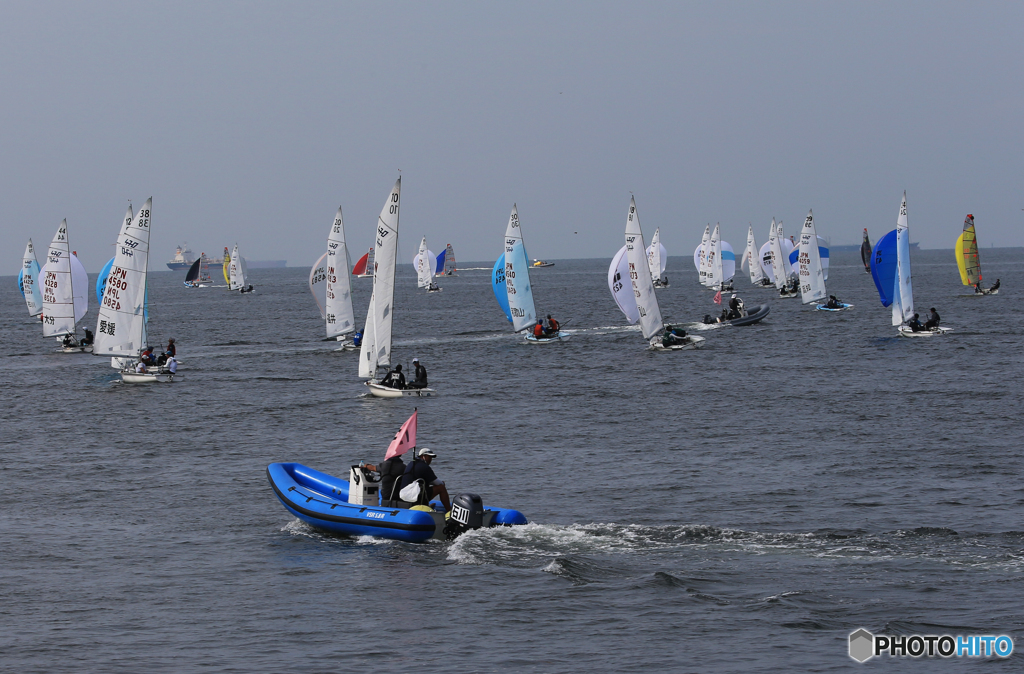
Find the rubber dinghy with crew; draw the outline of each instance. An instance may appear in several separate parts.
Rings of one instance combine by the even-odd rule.
[[[271,463],[267,469],[267,476],[273,490],[286,509],[305,523],[322,530],[352,536],[367,536],[411,542],[433,540],[450,540],[467,531],[487,527],[528,524],[526,517],[516,510],[484,506],[480,496],[464,492],[450,500],[444,482],[438,480],[430,465],[437,455],[425,447],[416,452],[417,411],[413,413],[397,433],[388,448],[384,462],[378,465],[360,464],[350,466],[348,481],[296,463]],[[401,457],[412,448],[416,457],[407,466]]]

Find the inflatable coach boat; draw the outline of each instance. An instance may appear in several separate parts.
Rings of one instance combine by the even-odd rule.
[[[410,542],[421,542],[430,539],[449,540],[468,530],[486,527],[528,524],[526,517],[516,510],[483,506],[482,500],[476,494],[461,494],[453,498],[451,516],[447,520],[441,503],[435,500],[429,506],[381,508],[379,484],[375,474],[359,466],[351,466],[349,481],[329,475],[296,463],[273,463],[267,467],[267,477],[275,493],[287,510],[311,526],[331,532],[353,536],[372,536]]]

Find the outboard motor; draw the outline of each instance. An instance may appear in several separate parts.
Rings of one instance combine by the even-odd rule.
[[[447,540],[451,540],[469,530],[482,528],[484,510],[481,497],[476,494],[467,493],[458,495],[453,499],[451,514],[445,527],[445,536]]]
[[[380,500],[379,492],[381,483],[379,474],[373,472],[360,465],[352,465],[350,472],[348,499],[348,504],[367,506],[379,506]]]

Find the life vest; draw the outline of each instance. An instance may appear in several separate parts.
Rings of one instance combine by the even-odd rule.
[[[538,323],[535,325],[533,333],[535,337],[539,338],[544,336],[544,331],[542,325]]]

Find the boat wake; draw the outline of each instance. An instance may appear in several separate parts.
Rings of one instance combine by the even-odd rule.
[[[924,527],[915,529],[873,533],[857,530],[822,530],[807,532],[758,532],[696,524],[654,526],[607,523],[593,524],[549,525],[532,523],[524,526],[483,529],[466,533],[449,546],[448,560],[461,564],[493,564],[523,568],[534,567],[558,575],[572,575],[566,557],[579,564],[578,556],[591,557],[605,555],[674,555],[697,551],[701,554],[753,555],[796,554],[808,557],[854,560],[861,559],[871,563],[891,559],[919,559],[947,564],[958,568],[995,567],[1024,569],[1024,555],[1020,551],[1024,531],[963,536],[950,529]]]
[[[296,518],[281,528],[282,532],[320,542],[347,545],[386,545],[396,543],[396,541],[372,536],[361,536],[353,537],[325,532],[317,529]]]

